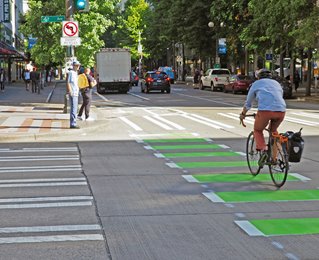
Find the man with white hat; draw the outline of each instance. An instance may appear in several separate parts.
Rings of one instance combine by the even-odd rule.
[[[76,121],[77,117],[78,101],[79,92],[78,83],[78,71],[80,67],[80,63],[78,61],[74,61],[73,64],[73,70],[70,70],[68,74],[67,81],[67,94],[69,95],[70,105],[70,128],[76,129],[80,128],[77,125]]]

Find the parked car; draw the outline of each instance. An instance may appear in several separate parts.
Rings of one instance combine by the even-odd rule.
[[[131,82],[132,86],[138,86],[139,77],[138,76],[134,71],[131,71]]]
[[[201,76],[200,84],[199,88],[202,90],[209,87],[213,91],[217,89],[219,89],[223,91],[225,84],[229,83],[228,82],[228,80],[231,75],[229,70],[221,68],[222,69],[208,69],[203,76]]]
[[[170,84],[170,79],[169,77],[165,72],[161,71],[150,71],[145,74],[145,78],[142,80],[141,85],[141,92],[145,93],[149,93],[152,90],[160,90],[163,94],[165,90],[167,92],[165,93],[170,93],[171,89]]]
[[[175,80],[175,72],[173,68],[171,67],[165,66],[161,66],[163,67],[159,67],[158,70],[159,71],[165,72],[168,76],[170,79],[170,83],[174,84]]]
[[[234,94],[238,93],[239,92],[243,93],[247,93],[250,85],[254,81],[252,77],[245,75],[234,75],[230,77],[227,84],[225,84],[224,91],[225,93],[230,92],[231,92]]]

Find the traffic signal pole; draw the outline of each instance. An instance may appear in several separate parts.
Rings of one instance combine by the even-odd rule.
[[[65,0],[66,16],[66,20],[69,21],[73,20],[73,7],[74,9],[73,2],[75,1],[71,0]],[[67,87],[67,82],[66,84],[66,92],[64,98],[64,104],[63,113],[68,113],[68,99],[69,99]],[[74,55],[74,46],[67,46],[66,49],[66,57],[73,57]],[[67,64],[65,64],[65,69],[66,71],[67,69]],[[67,71],[66,72],[66,81],[67,79],[67,74],[68,76]]]

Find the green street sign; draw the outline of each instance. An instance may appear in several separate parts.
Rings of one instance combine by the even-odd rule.
[[[65,16],[41,16],[41,21],[42,23],[55,22],[61,22],[65,20]]]

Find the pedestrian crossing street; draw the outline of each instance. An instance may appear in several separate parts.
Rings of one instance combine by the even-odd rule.
[[[46,243],[56,249],[55,243],[71,242],[78,243],[84,243],[88,241],[99,242],[97,248],[104,249],[104,238],[102,230],[96,215],[93,200],[86,178],[83,174],[78,147],[71,144],[46,144],[46,147],[37,147],[33,145],[24,144],[16,146],[1,144],[0,150],[0,218],[4,220],[0,224],[0,246],[6,244],[25,244]]]

